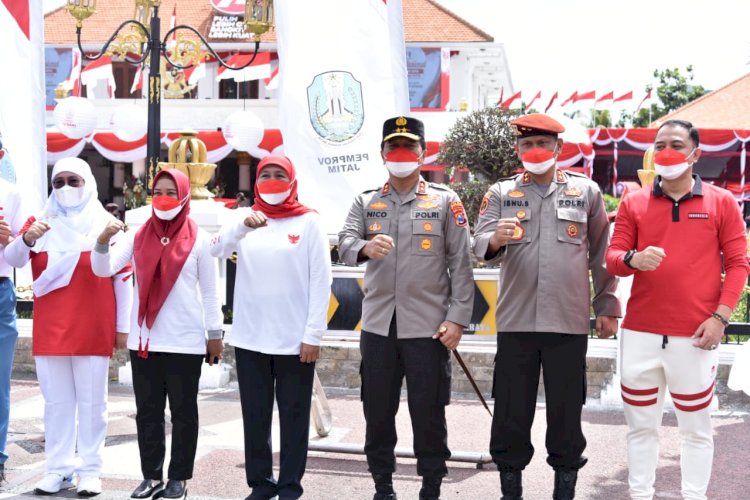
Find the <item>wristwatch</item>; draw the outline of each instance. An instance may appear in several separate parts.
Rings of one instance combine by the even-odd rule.
[[[634,256],[637,252],[633,249],[630,249],[625,255],[623,260],[625,264],[629,267],[633,269],[635,269],[635,268],[631,263],[631,261]]]

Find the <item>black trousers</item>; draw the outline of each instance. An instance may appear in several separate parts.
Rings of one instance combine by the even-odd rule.
[[[163,479],[163,467],[165,455],[165,406],[168,398],[171,415],[172,431],[171,453],[167,478],[178,480],[191,480],[196,452],[199,426],[197,398],[203,355],[154,352],[150,352],[147,359],[140,358],[135,351],[131,350],[130,354],[137,411],[136,420],[142,472],[144,479]]]
[[[546,445],[548,454],[547,463],[556,469],[578,470],[587,460],[581,456],[587,444],[581,426],[581,414],[586,394],[586,365],[587,335],[562,334],[558,333],[513,332],[509,333],[498,333],[497,350],[493,380],[494,411],[491,432],[490,453],[499,470],[521,470],[529,464],[534,452],[530,435],[535,412],[540,366],[543,370],[547,422]]]
[[[406,377],[408,392],[408,403],[414,438],[413,446],[417,462],[417,471],[420,476],[443,477],[447,474],[446,459],[451,456],[447,444],[447,430],[444,407],[450,402],[451,371],[450,352],[438,341],[430,338],[408,339],[396,339],[395,320],[391,325],[388,337],[363,331],[360,340],[362,359],[361,369],[362,389],[361,395],[366,423],[365,451],[370,472],[374,474],[391,473],[397,468],[394,450],[397,440],[395,417],[399,407],[402,379]]]
[[[235,347],[237,371],[243,418],[246,480],[253,492],[271,498],[275,496],[297,498],[301,497],[303,492],[301,481],[305,471],[308,447],[311,401],[315,363],[301,363],[298,355],[270,355]],[[280,425],[280,469],[278,481],[274,479],[271,435],[274,394],[278,408]]]

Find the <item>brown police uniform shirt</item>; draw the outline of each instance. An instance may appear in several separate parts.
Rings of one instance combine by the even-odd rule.
[[[492,264],[501,264],[501,280],[496,319],[499,332],[550,332],[584,334],[589,332],[590,302],[589,269],[592,275],[594,290],[593,306],[596,315],[621,316],[620,304],[615,295],[617,280],[605,270],[605,254],[609,237],[609,225],[601,193],[597,185],[585,176],[558,170],[544,196],[534,186],[527,172],[493,185],[482,200],[478,222],[475,231],[474,254]],[[516,217],[521,221],[511,240],[494,257],[486,255],[498,219]]]
[[[381,188],[357,195],[339,237],[339,254],[341,261],[348,265],[357,265],[359,251],[377,234],[387,235],[394,239],[395,247],[384,259],[368,261],[364,281],[364,298],[362,308],[362,330],[386,336],[395,310],[396,315],[398,338],[424,338],[433,336],[442,321],[447,320],[466,326],[470,321],[473,305],[474,286],[471,262],[469,230],[464,208],[456,193],[444,186],[427,182],[421,178],[412,192],[399,196],[387,183]]]

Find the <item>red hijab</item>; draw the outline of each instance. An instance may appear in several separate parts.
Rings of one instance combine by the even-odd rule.
[[[136,266],[139,299],[138,324],[142,327],[145,318],[146,326],[150,329],[181,271],[195,243],[198,229],[197,224],[188,217],[190,209],[190,182],[186,175],[175,169],[169,169],[158,172],[153,181],[154,186],[161,177],[168,176],[176,183],[178,199],[182,201],[182,208],[175,218],[169,221],[159,219],[154,213],[136,234],[134,244],[134,258]],[[166,245],[161,240],[168,241]]]
[[[262,159],[258,165],[256,172],[256,181],[254,189],[255,197],[255,201],[251,208],[253,210],[263,212],[268,218],[286,218],[301,215],[314,210],[298,202],[296,172],[290,160],[285,156],[275,156],[271,155]],[[258,188],[258,180],[263,169],[268,166],[277,166],[283,169],[286,173],[290,181],[290,194],[283,202],[277,205],[267,204],[261,197]]]

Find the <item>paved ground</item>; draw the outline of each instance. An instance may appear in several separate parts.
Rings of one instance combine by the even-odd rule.
[[[244,498],[249,492],[244,479],[241,418],[237,390],[229,389],[200,392],[201,433],[194,477],[189,483],[189,497],[195,499]],[[578,499],[627,500],[626,484],[625,427],[621,411],[587,408],[584,415],[584,428],[588,441],[589,464],[579,475]],[[36,382],[32,380],[13,380],[8,471],[10,484],[0,494],[0,499],[27,497],[45,470],[42,419],[43,402]],[[110,388],[110,421],[104,461],[103,481],[105,490],[100,499],[127,498],[140,479],[132,389],[114,383]],[[714,417],[716,444],[716,457],[709,495],[710,499],[737,500],[750,498],[746,485],[747,467],[750,462],[750,415],[717,413]],[[313,500],[369,499],[373,494],[364,456],[311,452],[304,482],[305,498]],[[455,452],[486,452],[491,419],[479,402],[455,400],[448,410],[450,447]],[[451,462],[449,475],[444,484],[442,499],[499,499],[499,479],[493,467],[478,469],[474,465]],[[657,475],[657,499],[679,498],[679,478],[678,433],[674,416],[667,413],[664,420],[660,466]],[[358,444],[363,442],[364,431],[359,400],[355,395],[329,396],[334,422],[333,432],[321,442]],[[524,474],[525,500],[551,499],[553,473],[546,464],[544,452],[538,453]],[[413,459],[400,459],[395,484],[400,500],[417,499],[419,484]],[[411,446],[411,432],[406,404],[398,415],[400,446]],[[540,404],[533,432],[537,450],[543,450],[545,421],[543,408]],[[75,489],[58,496],[75,498]]]

